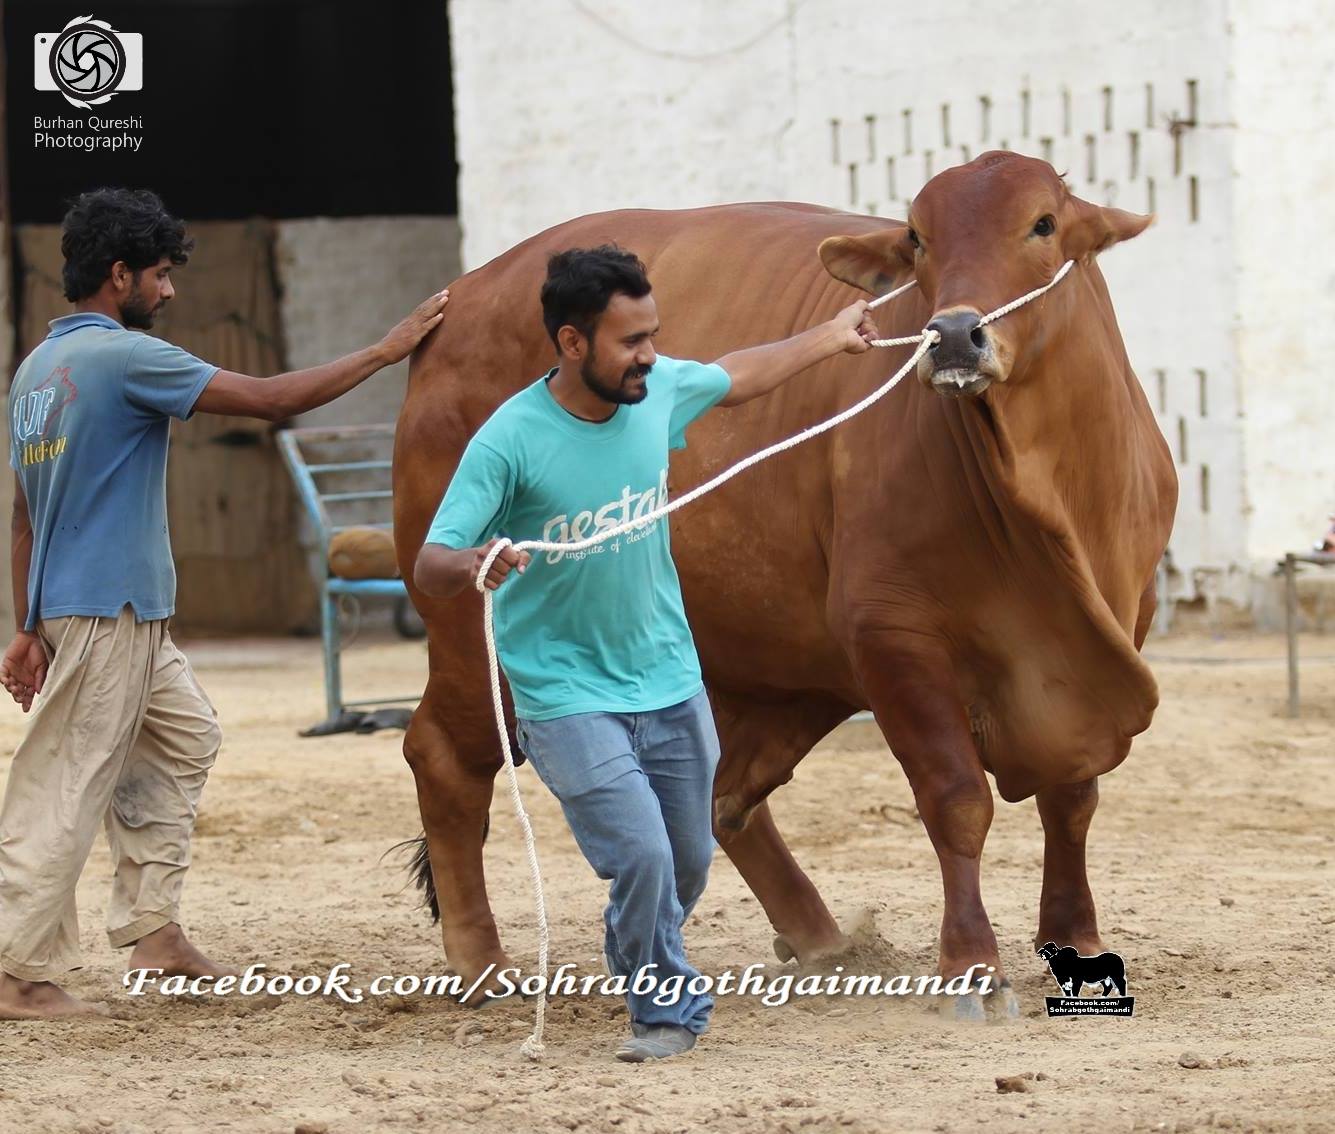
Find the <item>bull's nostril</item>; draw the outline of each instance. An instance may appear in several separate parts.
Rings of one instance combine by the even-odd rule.
[[[982,326],[978,325],[970,333],[970,338],[973,344],[981,350],[986,346],[986,340]]]

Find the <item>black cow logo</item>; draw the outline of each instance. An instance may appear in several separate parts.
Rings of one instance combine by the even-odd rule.
[[[1110,952],[1089,956],[1080,955],[1072,946],[1061,947],[1050,941],[1036,950],[1037,955],[1047,961],[1049,968],[1061,991],[1063,996],[1046,998],[1049,1016],[1068,1015],[1133,1015],[1134,998],[1126,996],[1127,984],[1124,961],[1120,955]],[[1086,985],[1102,989],[1102,999],[1082,999],[1082,992]]]

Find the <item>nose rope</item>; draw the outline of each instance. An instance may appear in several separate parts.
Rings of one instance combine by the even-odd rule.
[[[714,490],[752,466],[834,428],[870,407],[891,391],[940,339],[939,332],[926,327],[920,334],[897,338],[870,340],[872,347],[889,347],[918,344],[907,360],[885,383],[846,410],[791,437],[750,455],[701,485],[649,513],[579,541],[565,542],[526,540],[515,543],[505,538],[499,539],[484,558],[474,584],[483,597],[483,620],[493,707],[511,801],[523,835],[534,898],[538,931],[538,978],[534,1030],[521,1045],[521,1053],[537,1061],[546,1051],[543,1043],[550,940],[543,885],[532,826],[522,800],[505,717],[493,620],[494,593],[484,583],[498,556],[509,546],[518,551],[577,552],[652,524]],[[1046,293],[1068,273],[1075,261],[1067,261],[1049,282],[979,319],[980,328]],[[916,286],[914,280],[868,303],[868,309],[876,308]]]
[[[1075,261],[1067,260],[1047,284],[1038,287],[997,309],[981,317],[975,329],[979,329],[1001,318],[1022,306],[1043,295],[1058,284],[1074,266]],[[926,327],[920,335],[897,338],[871,340],[871,345],[878,347],[888,347],[911,344],[919,341],[923,336],[934,335],[939,342],[939,334]],[[916,286],[916,280],[911,280],[892,291],[871,301],[867,308],[873,309],[903,294]]]

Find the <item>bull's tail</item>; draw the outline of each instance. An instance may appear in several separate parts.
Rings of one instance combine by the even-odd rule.
[[[408,864],[408,872],[422,895],[422,906],[429,909],[433,925],[440,922],[440,906],[429,856],[429,849],[426,835],[423,833],[412,839],[406,840],[390,848],[391,851],[411,849],[411,857]],[[489,815],[484,817],[482,839],[485,844],[489,829]]]
[[[422,905],[429,908],[433,925],[440,920],[439,902],[429,857],[428,845],[425,832],[415,838],[400,844],[394,849],[412,847],[412,855],[408,865],[408,869],[423,897]]]

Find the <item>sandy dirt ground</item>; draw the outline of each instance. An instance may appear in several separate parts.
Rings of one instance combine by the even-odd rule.
[[[722,998],[711,1031],[686,1059],[632,1067],[609,1058],[627,1023],[623,1005],[608,999],[554,1001],[549,1009],[546,1060],[532,1064],[517,1051],[531,1025],[533,1004],[507,1000],[478,1011],[419,996],[347,1004],[333,997],[130,998],[119,984],[125,955],[109,948],[101,926],[110,867],[104,846],[95,851],[78,892],[87,965],[69,981],[74,992],[110,1004],[111,1018],[54,1024],[0,1024],[0,1131],[31,1132],[544,1130],[777,1132],[781,1131],[1334,1131],[1335,890],[1331,889],[1335,788],[1335,639],[1306,638],[1304,718],[1285,720],[1282,642],[1278,638],[1178,636],[1148,644],[1165,695],[1157,720],[1123,767],[1106,778],[1091,841],[1091,873],[1107,945],[1125,957],[1135,1018],[1047,1019],[1042,1000],[1057,989],[1033,950],[1042,847],[1034,804],[999,804],[984,860],[984,894],[1024,1010],[1019,1021],[958,1025],[919,999],[810,998],[771,1008],[747,998]],[[220,710],[228,738],[205,796],[184,918],[201,945],[238,965],[261,960],[275,973],[322,973],[343,961],[363,987],[376,975],[444,972],[442,948],[388,846],[418,831],[414,788],[395,733],[301,741],[295,730],[321,716],[318,645],[311,641],[186,643]],[[845,927],[857,926],[863,971],[929,973],[941,908],[938,868],[898,767],[871,726],[848,725],[808,758],[774,803],[780,826]],[[581,860],[551,799],[527,767],[521,779],[539,841],[553,926],[553,958],[596,973],[603,889]],[[767,921],[721,852],[708,890],[686,931],[694,961],[707,973],[773,959]],[[498,792],[487,856],[491,894],[506,945],[520,963],[533,963],[536,925],[517,825]],[[352,690],[400,693],[420,688],[426,656],[418,643],[355,646],[347,667]],[[25,724],[14,706],[0,713],[0,775]],[[1028,1075],[1022,1091],[999,1093],[996,1078]]]

